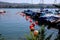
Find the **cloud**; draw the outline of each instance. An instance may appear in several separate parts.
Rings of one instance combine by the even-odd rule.
[[[31,3],[36,4],[41,3],[50,4],[54,4],[54,2],[55,0],[0,0],[1,1],[14,3]],[[57,3],[60,3],[60,0],[56,0],[56,4]]]

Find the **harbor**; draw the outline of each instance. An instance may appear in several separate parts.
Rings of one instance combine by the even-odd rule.
[[[12,1],[14,0],[10,1],[12,0],[8,1],[10,0],[4,1],[6,0],[0,0],[0,40],[60,40],[60,1],[58,0],[48,0],[50,1],[46,0],[18,0]]]
[[[4,13],[4,15],[0,14],[0,34],[2,34],[6,38],[6,40],[17,40],[18,39],[19,40],[19,37],[21,40],[24,40],[25,39],[25,34],[29,34],[30,33],[29,26],[30,26],[30,22],[26,20],[25,16],[23,17],[23,16],[21,16],[20,14],[25,14],[25,13],[22,13],[24,10],[27,11],[28,9],[2,9],[6,11],[6,13]],[[52,27],[55,27],[50,29],[46,29],[47,30],[47,34],[49,33],[50,35],[52,32],[54,32],[54,36],[58,35],[59,30],[58,31],[59,27],[56,28],[56,27],[52,26]],[[38,21],[39,22],[38,25],[35,26],[36,29],[39,30],[40,27],[39,25],[41,25],[44,24],[44,20],[43,23],[42,23],[42,21],[39,22],[40,19],[39,20],[38,19],[36,19],[30,15],[29,12],[27,14],[29,14],[30,17],[31,17],[32,20],[33,20],[33,23],[34,21]],[[38,12],[37,10],[39,10],[40,11],[40,9],[35,9],[33,8],[33,9],[30,9],[31,11],[36,12],[36,11]],[[48,23],[46,24],[45,25],[47,26],[48,25]],[[49,10],[52,10],[52,9],[49,9]],[[28,15],[26,15],[27,17]],[[12,24],[14,24],[12,25]],[[12,11],[11,10],[12,10]],[[42,16],[43,17],[43,16]],[[45,19],[44,19],[45,20]],[[55,19],[54,19],[55,20]],[[24,21],[23,21],[24,20]],[[60,23],[60,22],[59,22]],[[42,24],[41,23],[42,23]],[[51,26],[50,26],[51,27]],[[27,30],[27,31],[26,31]]]

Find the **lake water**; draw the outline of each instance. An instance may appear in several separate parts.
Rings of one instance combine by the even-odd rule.
[[[29,30],[30,32],[29,28],[30,22],[25,20],[26,19],[18,14],[15,13],[21,12],[25,10],[28,10],[26,9],[21,9],[23,8],[18,9],[12,8],[14,9],[10,8],[0,8],[0,10],[5,10],[7,12],[3,15],[0,15],[0,34],[2,34],[5,38],[7,40],[25,40],[24,37],[25,39],[25,34],[29,35]],[[47,35],[51,34],[53,31],[54,33],[53,37],[57,36],[58,32],[58,30],[54,29],[48,30],[47,28],[47,32],[48,34]],[[41,9],[37,9],[33,8],[35,9],[29,9],[35,11],[37,10],[39,10]],[[36,29],[40,28],[38,27],[37,25]],[[53,40],[53,39],[52,38],[52,40]]]

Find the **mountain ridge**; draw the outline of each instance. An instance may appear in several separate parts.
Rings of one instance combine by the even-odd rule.
[[[4,2],[0,2],[0,8],[35,8],[46,7],[55,7],[51,4],[36,4],[24,3],[14,3]]]

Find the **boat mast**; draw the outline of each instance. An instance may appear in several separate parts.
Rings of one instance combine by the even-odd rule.
[[[44,4],[44,0],[42,0],[42,4]]]
[[[56,4],[57,0],[54,0],[54,4]]]
[[[40,0],[40,2],[43,2],[40,4],[44,5],[44,0]],[[44,8],[43,5],[40,9],[41,10],[45,9]]]
[[[33,5],[33,0],[31,0],[31,1]]]

